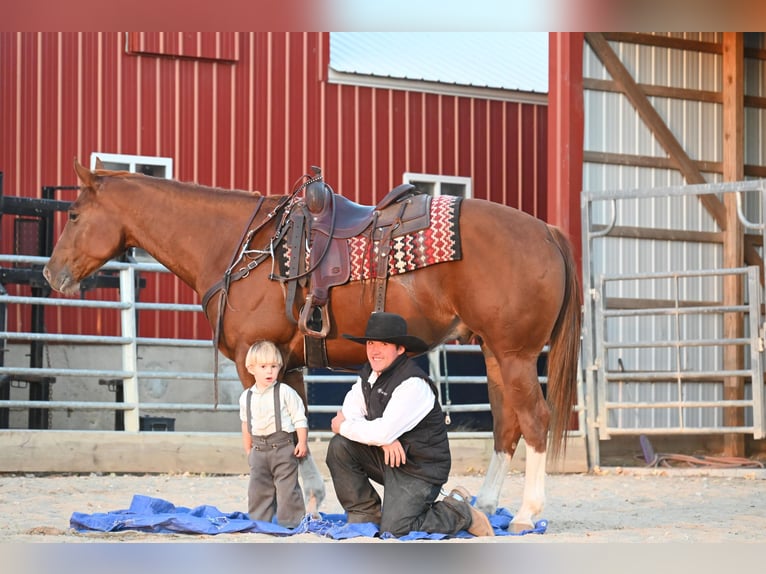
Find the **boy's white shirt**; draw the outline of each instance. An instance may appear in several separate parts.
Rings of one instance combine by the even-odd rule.
[[[252,434],[258,436],[268,435],[276,431],[273,390],[276,382],[262,391],[255,385],[251,387],[252,393],[251,405],[252,413]],[[282,431],[291,432],[298,428],[308,428],[308,421],[303,402],[297,392],[286,384],[280,384],[280,396]],[[246,423],[246,404],[248,388],[240,396],[239,402],[240,412],[240,420]]]

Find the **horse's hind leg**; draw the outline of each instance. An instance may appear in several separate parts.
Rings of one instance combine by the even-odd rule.
[[[545,503],[545,481],[547,454],[547,439],[550,417],[550,412],[543,396],[537,376],[536,360],[524,361],[518,359],[510,361],[506,359],[503,371],[511,375],[506,380],[511,382],[505,388],[503,411],[507,413],[511,410],[515,410],[517,420],[526,444],[525,480],[521,506],[511,522],[511,530],[518,532],[534,527],[535,519],[543,510]]]
[[[525,436],[526,450],[525,483],[520,509],[514,516],[511,527],[515,531],[533,528],[535,517],[542,512],[545,502],[546,445],[549,419],[549,412],[544,400],[537,377],[536,360],[528,360],[518,357],[505,357],[502,366],[489,351],[485,350],[491,404],[494,424],[495,452],[486,478],[477,498],[477,505],[486,512],[492,512],[496,509],[502,484],[521,435]]]

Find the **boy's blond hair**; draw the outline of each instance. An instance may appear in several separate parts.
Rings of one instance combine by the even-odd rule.
[[[259,364],[276,364],[283,367],[283,359],[279,350],[275,344],[270,341],[260,341],[253,344],[248,351],[245,362],[247,368]]]

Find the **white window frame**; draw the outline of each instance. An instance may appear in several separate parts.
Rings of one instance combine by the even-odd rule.
[[[169,157],[147,156],[96,152],[92,152],[90,158],[90,168],[95,170],[97,158],[104,164],[105,169],[120,170],[128,171],[132,173],[138,173],[138,167],[144,165],[164,168],[164,179],[173,179],[173,159]],[[137,262],[144,263],[158,263],[155,259],[144,250],[139,248],[132,248],[132,256]]]
[[[463,185],[463,198],[472,198],[472,178],[468,177],[430,174],[410,172],[405,172],[403,176],[403,183],[416,185],[419,183],[425,183],[433,185],[433,191],[432,195],[436,197],[442,195],[441,188],[443,184],[458,185]]]
[[[116,168],[135,173],[139,165],[148,165],[156,167],[163,167],[166,179],[173,179],[173,159],[169,157],[147,156],[123,154],[92,152],[90,158],[90,168],[95,170],[97,158],[102,161],[107,169],[116,169],[108,164],[118,164]]]

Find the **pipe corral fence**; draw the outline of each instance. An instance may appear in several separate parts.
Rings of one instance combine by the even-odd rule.
[[[579,445],[577,471],[600,466],[600,442],[622,435],[670,435],[749,434],[760,440],[766,433],[763,379],[763,272],[757,265],[723,270],[720,230],[701,205],[698,196],[736,194],[739,222],[747,230],[745,251],[762,259],[764,236],[764,210],[764,181],[582,193],[584,315],[580,374],[569,439]],[[213,390],[215,355],[211,341],[137,337],[137,322],[142,312],[201,313],[199,305],[138,301],[138,286],[147,274],[168,272],[159,264],[114,261],[102,268],[112,274],[114,300],[10,295],[0,287],[0,438],[4,454],[0,471],[159,471],[246,472],[239,436],[238,398],[242,390],[233,363],[221,357],[217,375],[220,386],[217,407]],[[485,462],[492,450],[486,375],[478,346],[446,344],[421,359],[439,386],[453,446],[467,440]],[[119,335],[109,337],[77,332],[55,334],[35,329],[8,331],[7,313],[37,315],[45,306],[99,308],[119,315]],[[312,450],[330,437],[329,422],[354,378],[352,374],[306,371]],[[23,255],[0,255],[2,266],[41,269],[48,258]],[[723,333],[727,318],[736,317],[740,328],[735,335]],[[728,281],[735,281],[737,301],[723,300]],[[541,384],[546,385],[544,355],[538,370]]]
[[[0,464],[0,470],[83,471],[93,466],[103,470],[106,465],[94,461],[114,458],[107,445],[119,445],[119,460],[105,467],[114,471],[168,470],[161,463],[145,465],[136,462],[145,444],[163,442],[171,458],[192,442],[201,446],[175,465],[175,470],[226,472],[232,465],[221,458],[237,456],[233,468],[246,473],[241,447],[238,399],[242,389],[233,362],[219,355],[219,394],[216,406],[213,381],[215,354],[210,340],[137,337],[137,324],[143,311],[170,313],[202,313],[200,305],[138,300],[138,279],[152,273],[169,273],[161,264],[112,261],[101,269],[118,275],[113,300],[89,300],[86,293],[80,298],[14,296],[0,291],[0,310],[24,315],[43,306],[104,309],[119,314],[119,336],[102,336],[85,333],[54,333],[8,330],[5,323],[0,324],[0,439],[5,436],[9,446],[27,445],[28,454],[19,453]],[[492,449],[492,426],[483,359],[478,345],[445,344],[418,359],[438,384],[452,442],[468,440],[487,459]],[[328,425],[356,377],[351,373],[304,370],[311,441],[327,441],[332,435]],[[59,444],[77,460],[62,462],[48,469],[36,460],[45,444]],[[0,255],[0,264],[42,269],[48,258],[17,255]],[[577,381],[579,402],[572,415],[580,421],[570,435],[584,440],[581,381]],[[42,347],[42,363],[30,368],[31,346]],[[545,348],[539,365],[540,383],[545,388]],[[202,445],[216,449],[211,463],[191,459],[209,456]],[[77,442],[90,444],[85,457]],[[46,385],[46,393],[32,392],[38,385]]]
[[[620,435],[693,435],[752,434],[755,440],[766,437],[766,410],[764,406],[763,258],[766,180],[729,183],[582,193],[583,266],[585,303],[583,334],[583,363],[585,382],[588,443],[591,467],[600,463],[599,442]],[[737,218],[745,233],[745,258],[762,264],[736,268],[723,268],[723,240],[720,227],[699,200],[703,197],[721,199],[728,194],[736,195]]]

